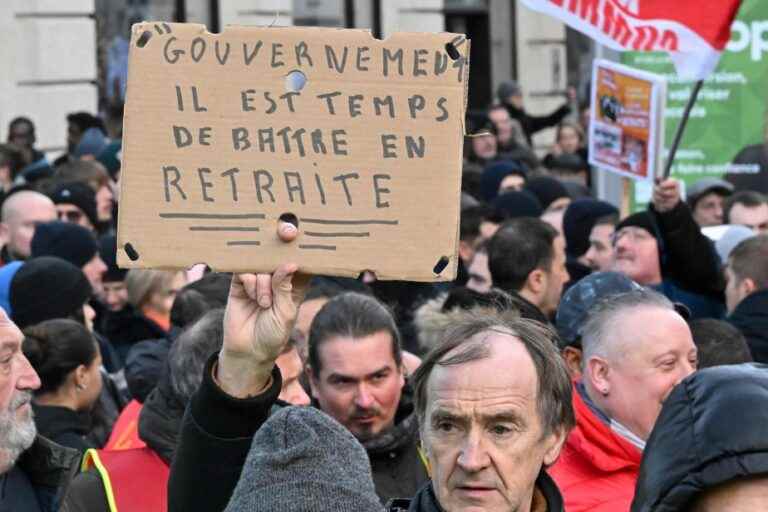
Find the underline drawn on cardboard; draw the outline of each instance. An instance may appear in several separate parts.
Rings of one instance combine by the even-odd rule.
[[[188,228],[190,231],[203,232],[256,232],[260,231],[260,227],[228,226],[192,226]]]
[[[312,244],[299,244],[299,249],[310,250],[319,250],[336,251],[337,247],[332,245]]]
[[[226,246],[259,246],[262,244],[258,241],[228,241]]]
[[[306,218],[302,217],[299,221],[310,224],[333,225],[399,225],[399,220],[378,220],[374,219],[360,220],[332,219],[328,219]]]
[[[240,220],[243,219],[265,219],[266,215],[258,213],[234,214],[218,214],[196,213],[160,213],[158,217],[166,219],[206,219],[215,220],[219,219],[223,220],[236,219]]]
[[[370,232],[315,232],[305,231],[302,235],[313,237],[341,237],[339,238],[348,237],[356,237],[361,238],[366,237],[370,237]]]
[[[120,212],[118,222],[118,263],[125,268],[183,268],[202,261],[217,271],[271,273],[280,263],[295,262],[305,273],[357,277],[362,270],[372,270],[378,278],[429,282],[454,280],[458,264],[459,202],[471,41],[462,34],[441,33],[393,34],[383,41],[362,30],[315,27],[226,27],[220,34],[211,34],[200,24],[145,22],[132,26],[124,124]],[[288,211],[297,222],[298,238],[286,244],[275,233],[280,220]],[[128,246],[140,249],[141,258],[129,256]],[[445,266],[434,266],[443,257]]]

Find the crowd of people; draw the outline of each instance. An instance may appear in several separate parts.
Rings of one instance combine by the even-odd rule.
[[[759,510],[768,500],[768,367],[768,282],[768,199],[758,191],[737,188],[728,181],[706,177],[684,190],[674,178],[657,181],[649,207],[631,214],[595,197],[587,152],[588,108],[573,108],[575,91],[561,108],[543,117],[528,114],[519,85],[509,81],[498,88],[498,102],[471,116],[462,179],[457,278],[449,283],[383,282],[367,271],[357,279],[304,275],[294,262],[286,262],[270,274],[225,274],[199,266],[183,271],[120,269],[116,262],[121,140],[119,108],[101,117],[82,112],[68,115],[67,152],[52,163],[36,148],[34,121],[21,117],[10,122],[7,144],[0,144],[0,458],[0,511],[306,511],[310,510],[431,512],[471,510],[537,512]],[[556,128],[555,145],[541,159],[532,146],[533,135],[546,128]],[[297,237],[298,226],[280,221],[276,233],[287,245]]]

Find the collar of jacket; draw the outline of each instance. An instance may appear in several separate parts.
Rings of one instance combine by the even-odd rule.
[[[736,319],[737,321],[744,318],[756,318],[754,317],[765,318],[768,322],[768,289],[765,289],[754,292],[743,299],[736,307],[731,315],[731,320]]]
[[[36,492],[40,501],[42,510],[58,510],[58,506],[65,495],[71,481],[78,472],[81,453],[77,450],[61,446],[43,437],[38,434],[32,446],[21,455],[18,462],[18,467],[25,472]]]
[[[587,403],[582,396],[579,384],[575,384],[572,396],[574,410],[576,417],[576,426],[571,432],[566,442],[567,446],[575,451],[598,470],[609,473],[632,467],[638,468],[643,454],[638,448],[615,432],[611,428]]]
[[[552,478],[542,469],[539,474],[535,483],[534,494],[531,512],[564,512],[564,502],[560,492]],[[393,500],[386,508],[391,512],[445,512],[438,502],[431,481],[420,489],[412,500]]]

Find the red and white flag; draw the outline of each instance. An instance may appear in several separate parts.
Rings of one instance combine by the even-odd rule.
[[[690,79],[704,79],[715,69],[721,54],[730,39],[731,26],[741,4],[740,0],[521,0],[527,7],[553,16],[594,39],[599,43],[615,50],[646,51],[665,51],[669,53],[681,78]]]

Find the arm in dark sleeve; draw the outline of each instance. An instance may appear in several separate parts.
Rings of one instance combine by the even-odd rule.
[[[721,264],[713,244],[703,233],[693,217],[687,204],[681,201],[672,211],[662,213],[656,212],[652,205],[648,208],[653,214],[659,227],[664,244],[664,257],[662,272],[665,278],[670,278],[688,291],[720,297],[725,287],[724,278],[721,271]]]
[[[239,399],[229,396],[219,388],[212,378],[213,365],[218,360],[218,353],[213,355],[206,365],[201,385],[189,404],[183,420],[177,449],[171,467],[168,486],[168,512],[185,512],[193,510],[220,511],[225,508],[238,481],[244,463],[250,449],[253,435],[267,419],[271,408],[276,402],[282,386],[281,376],[277,366],[272,370],[272,385],[260,395],[246,399]]]
[[[527,127],[526,131],[531,134],[556,125],[562,121],[571,111],[570,107],[566,103],[550,114],[545,116],[533,116],[527,115],[527,119],[526,121]]]

